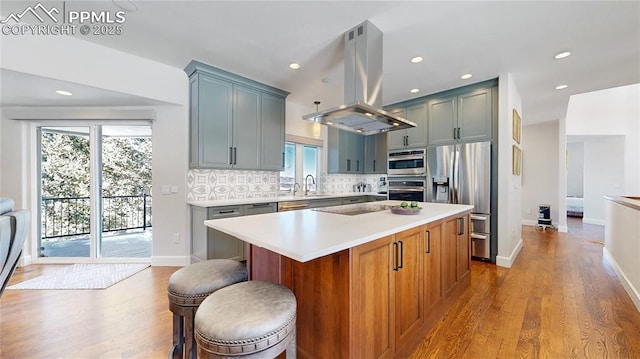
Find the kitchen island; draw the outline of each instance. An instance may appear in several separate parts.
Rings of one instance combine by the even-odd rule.
[[[285,285],[294,291],[298,304],[297,333],[298,354],[300,358],[404,358],[423,340],[424,336],[442,316],[450,304],[470,284],[470,257],[469,216],[472,206],[428,203],[419,203],[423,210],[417,215],[394,215],[384,206],[397,205],[398,201],[379,202],[308,210],[284,212],[206,221],[205,225],[238,238],[249,244],[247,262],[250,279],[271,281]]]

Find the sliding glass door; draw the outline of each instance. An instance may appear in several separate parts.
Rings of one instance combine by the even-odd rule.
[[[84,127],[42,127],[38,128],[40,162],[40,201],[38,257],[77,258],[149,258],[151,254],[151,131],[150,126],[110,126],[93,125]]]

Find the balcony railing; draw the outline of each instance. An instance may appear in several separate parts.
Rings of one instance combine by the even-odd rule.
[[[46,239],[86,235],[90,233],[90,197],[49,197],[42,199],[42,240]],[[152,226],[151,196],[146,194],[141,195],[119,196],[108,196],[102,197],[103,214],[102,219],[102,232],[108,232],[138,229],[146,230]]]

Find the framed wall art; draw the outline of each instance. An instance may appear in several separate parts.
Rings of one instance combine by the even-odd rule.
[[[521,168],[522,154],[521,150],[518,146],[514,145],[512,145],[512,173],[519,176],[521,173]]]
[[[521,141],[521,132],[522,126],[521,119],[516,109],[514,108],[512,112],[512,120],[513,130],[512,128],[513,134],[513,138],[519,145]]]

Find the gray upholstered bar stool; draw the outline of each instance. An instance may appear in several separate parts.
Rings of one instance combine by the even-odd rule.
[[[212,293],[227,286],[247,280],[246,264],[234,260],[220,259],[214,259],[197,263],[184,267],[173,273],[169,280],[167,289],[170,309],[173,314],[173,345],[169,353],[169,358],[177,359],[182,358],[192,359],[197,357],[196,345],[194,337],[193,324],[196,311],[200,304]]]
[[[286,358],[296,358],[296,299],[293,293],[284,286],[268,282],[254,281],[249,281],[232,285],[215,292],[202,302],[196,313],[195,322],[195,331],[199,359],[238,358],[274,358],[286,350]]]

